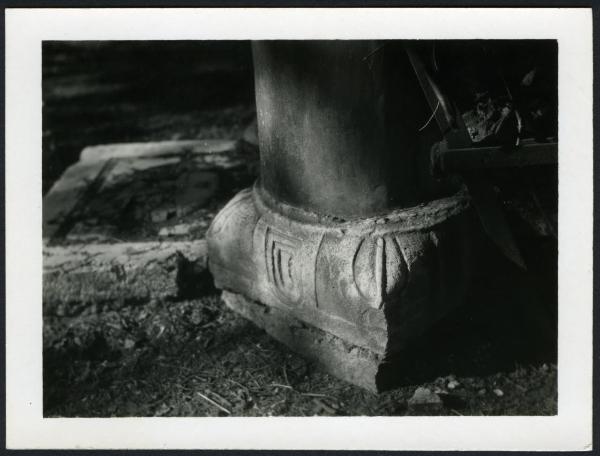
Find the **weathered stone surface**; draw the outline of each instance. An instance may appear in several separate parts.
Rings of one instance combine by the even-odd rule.
[[[43,200],[42,210],[43,218],[42,230],[44,239],[48,239],[54,236],[59,229],[66,218],[68,217],[93,189],[94,184],[102,181],[103,175],[109,172],[114,165],[113,161],[109,160],[101,163],[77,163],[66,170],[61,177],[53,186]]]
[[[363,387],[375,393],[378,389],[376,378],[378,369],[382,356],[368,349],[354,345],[342,339],[295,318],[290,313],[275,307],[266,306],[258,302],[250,300],[239,294],[223,291],[223,299],[227,306],[253,322],[290,348],[316,363],[325,370],[340,378]]]
[[[197,288],[209,285],[207,269],[206,243],[202,241],[164,243],[154,242],[99,244],[44,248],[43,297],[46,311],[75,302],[82,303],[115,300],[162,298],[172,298],[184,296]]]
[[[165,227],[161,228],[158,234],[159,237],[180,236],[184,235],[189,234],[190,230],[190,224],[178,224],[173,226]]]
[[[341,221],[322,217],[293,208],[276,204],[257,187],[239,193],[216,217],[207,234],[210,265],[217,287],[242,294],[279,312],[343,340],[347,344],[369,350],[377,361],[389,358],[402,349],[408,339],[422,332],[464,299],[470,281],[468,236],[471,218],[465,217],[469,200],[460,192],[453,196],[412,208],[393,211],[381,216],[351,221]],[[286,330],[267,324],[266,329],[280,339]],[[309,357],[320,357],[308,347],[304,354]],[[254,311],[246,314],[254,321],[259,319]]]
[[[111,158],[162,157],[175,156],[185,154],[206,154],[234,152],[238,147],[238,142],[234,140],[209,139],[205,140],[190,140],[166,141],[135,143],[123,143],[92,146],[87,147],[80,153],[80,161],[85,162],[104,160]]]
[[[154,238],[166,224],[173,225],[185,218],[204,219],[206,214],[200,213],[210,205],[217,205],[216,196],[221,194],[226,201],[232,193],[229,187],[239,188],[255,178],[257,158],[240,146],[241,141],[219,140],[204,140],[200,141],[169,141],[150,143],[117,144],[88,147],[82,153],[80,161],[69,168],[54,185],[43,199],[43,235],[45,242],[63,239],[86,242],[92,239],[107,242],[124,237],[128,240]],[[186,240],[204,237],[205,227],[185,234]],[[216,211],[213,206],[210,216]]]

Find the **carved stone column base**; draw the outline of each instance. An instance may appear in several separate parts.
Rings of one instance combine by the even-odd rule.
[[[381,389],[377,379],[380,368],[404,347],[407,340],[424,331],[454,307],[463,302],[469,287],[471,267],[470,234],[473,230],[468,212],[468,198],[463,192],[416,207],[392,211],[376,217],[347,221],[322,216],[276,203],[257,186],[241,192],[217,215],[207,234],[209,265],[217,287],[234,293],[224,292],[224,298],[228,306],[253,321],[288,346],[320,364],[334,375],[374,391]]]

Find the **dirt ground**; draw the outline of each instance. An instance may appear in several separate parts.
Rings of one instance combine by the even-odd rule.
[[[482,301],[474,295],[471,301],[407,347],[399,389],[376,395],[336,379],[306,361],[224,306],[217,291],[208,284],[194,300],[109,301],[68,308],[44,305],[44,415],[49,416],[201,416],[420,415],[549,415],[557,413],[557,389],[555,307],[551,261],[539,253],[554,255],[553,246],[531,244],[531,250],[525,253],[534,266],[524,279],[533,285],[531,294],[517,300],[498,275],[498,279],[481,285],[494,288],[495,302]],[[85,146],[113,142],[206,138],[238,138],[254,117],[251,64],[248,43],[172,43],[168,45],[48,43],[43,51],[44,126],[43,183],[45,192]],[[408,401],[418,387],[427,387],[441,398],[443,403],[423,408],[410,407]]]
[[[514,350],[507,351],[506,345],[516,341],[487,334],[487,328],[464,312],[439,326],[446,328],[420,341],[419,358],[407,361],[405,386],[393,391],[377,395],[353,386],[324,373],[288,350],[252,324],[225,308],[215,291],[207,291],[206,296],[198,300],[175,302],[108,303],[89,307],[74,316],[45,315],[44,386],[44,409],[47,416],[239,416],[382,415],[430,414],[459,415],[547,415],[556,413],[556,364],[530,360],[511,360]],[[419,385],[439,394],[444,406],[418,410],[409,408],[407,402]]]

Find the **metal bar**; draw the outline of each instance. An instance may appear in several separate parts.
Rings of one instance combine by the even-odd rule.
[[[459,172],[471,170],[491,168],[519,167],[541,165],[549,165],[558,163],[558,143],[527,143],[512,151],[508,151],[499,146],[476,148],[448,149],[439,151],[433,158],[437,169],[443,172]]]

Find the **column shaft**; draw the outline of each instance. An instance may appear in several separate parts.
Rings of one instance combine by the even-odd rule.
[[[414,164],[417,130],[415,114],[422,111],[424,101],[401,44],[382,41],[336,41],[263,41],[253,43],[256,94],[261,160],[261,184],[264,190],[283,202],[315,212],[348,219],[373,215],[394,207],[408,206],[417,202]]]

